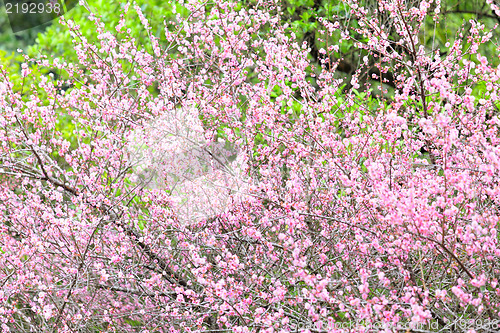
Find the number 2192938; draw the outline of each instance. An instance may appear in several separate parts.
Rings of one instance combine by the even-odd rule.
[[[47,3],[14,3],[16,4],[8,3],[5,4],[7,14],[17,14],[21,13],[25,14],[48,13],[52,13],[59,14],[61,11],[61,6],[58,2],[53,3],[52,1]]]

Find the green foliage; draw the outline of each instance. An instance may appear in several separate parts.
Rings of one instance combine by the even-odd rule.
[[[126,2],[113,2],[101,0],[93,0],[88,2],[88,9],[81,5],[76,7],[64,16],[64,20],[73,20],[79,27],[80,33],[91,43],[97,43],[98,39],[96,33],[95,23],[88,19],[90,12],[94,13],[98,17],[105,26],[105,30],[116,32],[115,28],[118,23],[123,12]],[[56,57],[63,57],[68,62],[77,60],[76,55],[73,50],[72,38],[67,27],[62,22],[54,22],[43,34],[39,34],[35,44],[29,48],[29,55],[34,56],[44,54]],[[184,8],[179,5],[172,2],[166,2],[158,0],[138,0],[136,2],[143,12],[152,28],[151,33],[160,38],[164,29],[163,20],[169,21],[174,20],[177,14],[184,16],[188,14]],[[127,24],[126,29],[130,29],[131,36],[136,39],[137,43],[148,47],[150,43],[146,31],[138,19],[132,4],[125,17],[136,24]]]
[[[38,35],[44,31],[52,22],[49,22],[45,24],[34,26],[33,28],[22,31],[15,33],[12,31],[11,24],[5,8],[2,4],[0,7],[0,50],[6,51],[6,54],[10,55],[18,49],[26,50],[25,49],[34,43]]]
[[[20,68],[20,67],[19,63],[22,62],[23,58],[19,55],[14,54],[4,50],[0,50],[0,64],[7,73],[12,73],[19,72]],[[19,78],[20,80],[20,75],[12,77],[13,76],[9,76],[9,78],[12,82],[17,83]]]

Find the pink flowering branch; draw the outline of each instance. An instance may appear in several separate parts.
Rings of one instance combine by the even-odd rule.
[[[35,76],[28,65],[23,66],[22,93],[16,91],[5,70],[0,85],[0,285],[0,326],[4,332],[45,331],[50,332],[132,330],[176,332],[196,331],[269,332],[280,331],[339,332],[341,324],[349,324],[352,331],[367,331],[382,323],[392,332],[404,325],[437,325],[439,331],[451,329],[460,321],[499,320],[498,220],[500,199],[499,122],[495,109],[500,92],[498,69],[478,51],[493,38],[480,22],[472,22],[469,35],[460,30],[443,55],[418,43],[426,19],[435,19],[439,4],[428,0],[409,3],[380,0],[376,9],[351,0],[345,5],[356,25],[336,20],[320,20],[322,41],[311,35],[305,44],[280,20],[282,13],[274,0],[245,7],[233,2],[183,3],[189,14],[173,21],[160,38],[152,34],[147,18],[136,6],[137,18],[147,31],[150,47],[138,45],[123,29],[131,22],[121,19],[113,34],[93,15],[99,42],[91,44],[72,21],[65,22],[75,41],[76,64],[40,58],[35,64],[63,72],[64,82]],[[331,56],[341,44],[338,35],[362,55],[360,68]],[[349,67],[349,78],[340,78],[334,71]],[[72,133],[61,127],[71,121]],[[72,87],[65,92],[57,88],[64,84]],[[390,96],[385,85],[395,89]]]

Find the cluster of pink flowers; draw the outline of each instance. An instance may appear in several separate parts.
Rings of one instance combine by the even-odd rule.
[[[309,49],[280,20],[279,1],[264,1],[249,9],[227,0],[216,0],[207,5],[193,0],[183,4],[191,13],[166,30],[161,38],[153,36],[146,16],[133,6],[150,39],[151,46],[141,46],[128,35],[124,18],[112,33],[94,16],[99,44],[90,44],[74,22],[67,22],[80,63],[70,64],[63,60],[31,59],[29,63],[56,69],[72,79],[64,82],[35,77],[28,64],[22,66],[23,86],[17,91],[3,68],[0,84],[0,327],[5,332],[135,331],[148,332],[345,332],[338,323],[357,322],[355,331],[368,331],[371,324],[420,324],[434,321],[443,329],[462,320],[500,320],[499,274],[500,140],[498,110],[500,67],[495,67],[477,51],[492,35],[475,21],[467,50],[458,36],[446,56],[430,53],[419,43],[418,34],[426,19],[439,12],[440,1],[421,1],[413,8],[401,0],[380,1],[378,10],[391,19],[400,41],[392,42],[373,13],[356,0],[346,2],[360,27],[350,30],[342,22],[322,20],[324,41],[337,33],[377,58],[379,73],[372,82],[362,78],[366,67],[361,66],[349,80],[353,87],[342,93],[343,80],[334,72],[339,63],[330,53],[340,45],[328,45],[320,52],[321,68],[310,60]],[[189,220],[173,193],[186,190],[190,205],[224,196],[224,206],[202,219]],[[179,176],[171,174],[183,160],[187,178],[210,168],[210,182],[218,188],[203,199],[198,187],[174,188]],[[378,82],[383,95],[381,73],[396,72],[393,98],[358,93]],[[221,141],[238,154],[221,162],[209,149]],[[208,154],[204,162],[197,153],[190,160],[173,158],[186,151],[186,141]],[[187,115],[178,131],[172,115]],[[481,96],[474,96],[473,89],[482,83],[486,88]],[[62,124],[71,124],[72,136],[66,135]],[[239,187],[231,187],[228,176],[237,178]],[[162,179],[161,186],[151,186],[152,179]],[[184,142],[170,140],[181,132]],[[150,169],[147,178],[137,168]],[[65,92],[62,87],[66,82],[73,86]]]

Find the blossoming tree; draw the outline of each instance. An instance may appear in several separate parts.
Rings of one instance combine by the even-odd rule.
[[[350,19],[321,19],[319,59],[321,67],[312,63],[308,43],[301,43],[288,25],[281,23],[279,1],[260,1],[244,7],[236,2],[217,0],[210,2],[191,1],[183,4],[190,14],[167,23],[162,38],[155,37],[139,7],[125,6],[124,11],[135,10],[151,42],[144,47],[128,36],[124,18],[113,31],[106,31],[98,19],[93,16],[100,45],[89,44],[74,22],[65,22],[72,33],[78,63],[68,63],[63,59],[27,59],[19,83],[3,68],[0,84],[0,285],[0,325],[4,332],[101,332],[105,331],[170,332],[358,332],[374,330],[374,325],[386,325],[388,332],[413,325],[428,325],[436,330],[476,328],[471,323],[496,323],[500,318],[499,258],[500,148],[498,109],[500,68],[477,52],[492,36],[479,21],[473,21],[467,38],[459,31],[445,56],[420,44],[419,34],[427,20],[439,20],[440,1],[380,0],[376,8],[366,8],[360,0],[345,1]],[[225,203],[203,218],[190,219],[176,201],[174,184],[181,176],[172,175],[181,161],[190,175],[211,177]],[[342,61],[335,54],[345,42],[368,54],[347,82],[335,71]],[[72,79],[65,81],[34,75],[38,67],[51,68]],[[235,155],[222,161],[213,149],[221,141]],[[242,186],[232,187],[225,180],[237,168]],[[179,109],[186,114],[178,133],[174,130]],[[393,34],[388,34],[379,17],[386,18]],[[162,186],[151,186],[151,171]],[[62,124],[72,127],[71,136],[61,129]],[[377,67],[367,78],[365,66]],[[183,141],[172,141],[172,135],[181,133]],[[195,147],[204,154],[186,154]],[[499,16],[499,8],[492,4],[492,12]],[[387,85],[389,71],[394,80]],[[139,168],[150,168],[147,176]]]

